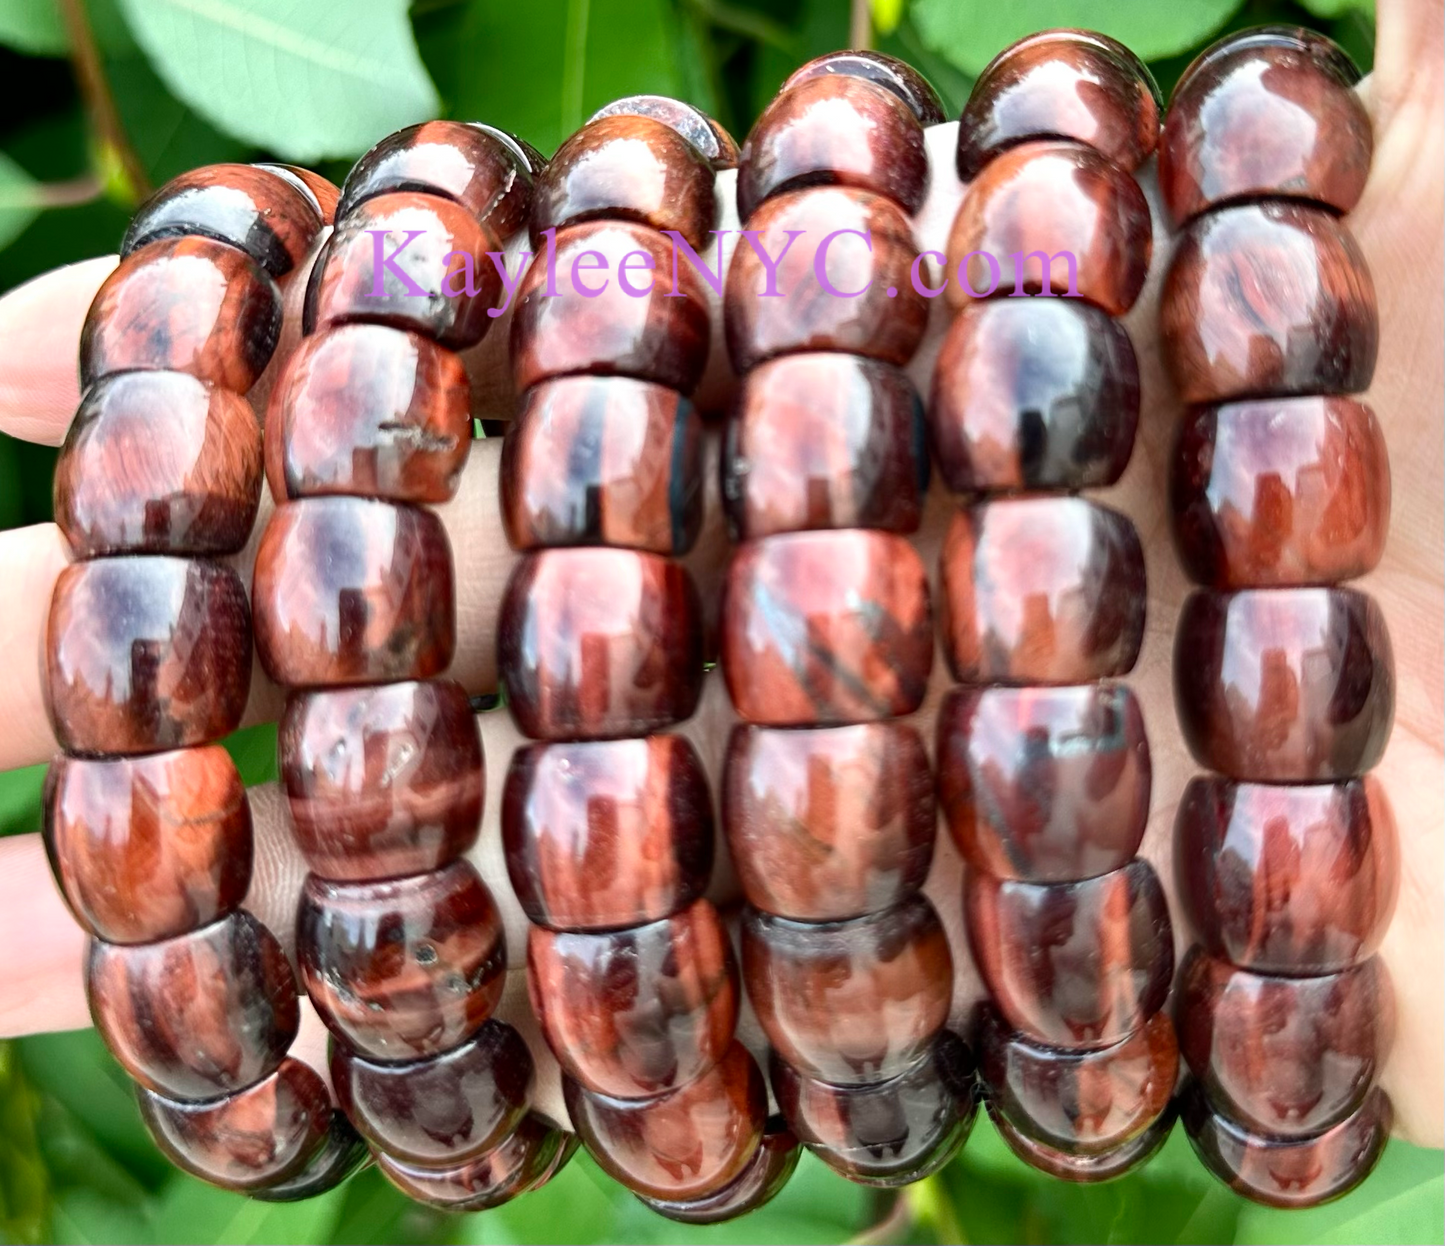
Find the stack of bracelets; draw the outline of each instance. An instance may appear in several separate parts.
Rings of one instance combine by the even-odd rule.
[[[1071,1181],[1104,1181],[1145,1163],[1169,1133],[1182,1057],[1181,1116],[1203,1163],[1242,1194],[1278,1206],[1315,1205],[1364,1179],[1389,1136],[1391,1107],[1374,1082],[1393,1035],[1392,991],[1376,951],[1395,905],[1399,855],[1387,800],[1371,777],[1392,725],[1393,659],[1379,607],[1340,583],[1376,566],[1389,523],[1384,436],[1367,405],[1378,331],[1371,278],[1344,224],[1369,174],[1371,130],[1344,53],[1307,31],[1267,29],[1225,39],[1188,68],[1166,119],[1148,69],[1118,43],[1084,31],[1045,31],[1007,49],[980,76],[958,127],[955,164],[966,189],[943,254],[919,252],[913,227],[930,185],[925,129],[944,120],[938,96],[907,64],[867,51],[822,56],[792,74],[742,147],[690,104],[638,95],[601,110],[547,162],[521,140],[482,124],[430,121],[384,139],[337,189],[287,165],[218,165],[177,178],[141,208],[83,326],[80,405],[56,468],[55,516],[76,560],[57,579],[46,638],[48,708],[62,750],[46,781],[46,846],[65,900],[91,938],[85,985],[98,1030],[138,1088],[143,1117],[163,1150],[188,1173],[265,1199],[303,1198],[334,1187],[368,1157],[410,1197],[455,1211],[492,1207],[548,1181],[583,1143],[601,1167],[664,1216],[704,1224],[748,1212],[784,1188],[803,1145],[852,1182],[899,1187],[932,1174],[964,1146],[982,1099],[1006,1143],[1031,1165]],[[495,1017],[508,967],[502,913],[473,864],[486,789],[476,702],[447,674],[457,646],[454,562],[437,507],[456,495],[473,431],[466,351],[501,314],[505,247],[528,229],[533,259],[517,283],[509,349],[519,411],[501,450],[501,522],[518,558],[498,620],[498,673],[521,734],[500,801],[505,869],[526,918],[529,1003],[557,1064],[573,1135],[534,1108],[535,1059],[521,1033]],[[1187,412],[1171,465],[1175,534],[1195,591],[1179,622],[1174,685],[1185,740],[1204,767],[1179,805],[1174,863],[1193,934],[1170,1021],[1173,929],[1159,878],[1138,854],[1150,807],[1150,749],[1128,675],[1144,638],[1145,560],[1132,523],[1079,493],[1119,481],[1139,424],[1141,378],[1124,317],[1148,276],[1154,224],[1135,174],[1158,146],[1161,198],[1182,233],[1162,290],[1162,344]],[[705,423],[692,404],[715,335],[705,281],[723,296],[723,333],[739,385],[722,452],[722,501],[737,549],[726,575],[716,644],[736,716],[721,777],[722,825],[745,906],[736,938],[708,898],[715,858],[713,797],[701,757],[679,729],[698,709],[711,642],[703,602],[683,562],[704,529]],[[251,608],[239,573],[266,479],[277,504],[258,541],[252,600],[260,664],[289,697],[277,734],[283,791],[306,876],[294,953],[242,906],[252,879],[251,807],[221,739],[241,724],[251,682]],[[925,894],[940,811],[965,862],[964,927],[987,994],[965,1039],[949,1028],[956,970],[943,923]],[[923,517],[931,447],[956,509],[940,556],[940,634],[954,680],[936,724],[937,787],[915,715],[930,684],[935,624],[928,573],[911,541]],[[281,280],[303,279],[302,341],[271,384],[264,429],[248,398],[282,335]],[[944,288],[952,309],[926,412],[905,372]],[[735,168],[741,236],[725,278],[706,256],[719,216],[718,172]],[[329,1080],[288,1053],[300,1025],[298,974],[331,1037]],[[767,1071],[736,1035],[744,987],[769,1048]],[[919,281],[926,255],[948,263],[936,290]]]
[[[1115,681],[1133,669],[1144,635],[1145,571],[1140,540],[1128,518],[1074,492],[1116,482],[1130,458],[1139,412],[1139,375],[1131,340],[1118,320],[1137,299],[1148,271],[1152,239],[1149,207],[1132,173],[1156,147],[1161,103],[1147,69],[1120,44],[1085,31],[1036,34],[1004,52],[981,74],[958,127],[957,172],[969,185],[949,236],[950,299],[960,310],[940,350],[930,407],[932,437],[945,484],[972,499],[953,516],[941,559],[943,631],[951,672],[963,684],[945,700],[938,722],[938,781],[943,814],[968,867],[964,901],[968,937],[988,995],[978,1030],[980,1073],[994,1122],[1014,1152],[1043,1171],[1083,1182],[1115,1177],[1147,1159],[1168,1134],[1179,1053],[1165,1005],[1174,965],[1171,924],[1160,881],[1138,852],[1149,810],[1151,765],[1142,716],[1132,691]]]
[[[1216,774],[1192,781],[1180,806],[1176,830],[1179,890],[1200,941],[1183,966],[1177,994],[1181,1049],[1194,1079],[1180,1107],[1196,1151],[1217,1175],[1252,1198],[1282,1206],[1308,1205],[1345,1192],[1370,1172],[1391,1129],[1391,1103],[1374,1082],[1393,1039],[1393,992],[1376,950],[1392,915],[1399,875],[1395,827],[1384,792],[1367,773],[1383,754],[1394,714],[1394,666],[1385,621],[1372,597],[1336,584],[1371,571],[1383,553],[1391,507],[1384,437],[1371,409],[1353,396],[1372,381],[1379,333],[1374,290],[1361,252],[1342,220],[1362,194],[1373,150],[1369,119],[1354,89],[1358,73],[1336,46],[1301,29],[1269,28],[1222,41],[1196,61],[1177,87],[1162,139],[1159,166],[1163,198],[1183,233],[1166,278],[1160,312],[1164,354],[1188,410],[1171,464],[1172,513],[1182,561],[1199,588],[1184,606],[1175,647],[1176,704],[1184,736],[1196,760]]]

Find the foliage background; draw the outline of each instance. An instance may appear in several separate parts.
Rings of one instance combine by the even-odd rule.
[[[143,190],[200,163],[273,157],[313,165],[340,182],[351,159],[388,131],[427,116],[477,117],[515,130],[548,152],[595,108],[622,94],[651,90],[683,96],[717,116],[740,138],[787,73],[804,59],[848,43],[848,0],[416,0],[0,0],[0,293],[57,265],[113,250]],[[1441,1242],[1442,1155],[1393,1142],[1378,1172],[1349,1199],[1315,1212],[1287,1215],[1250,1206],[1204,1174],[1179,1129],[1144,1172],[1100,1188],[1072,1187],[1040,1177],[1013,1158],[984,1119],[961,1157],[940,1175],[895,1199],[848,1185],[807,1156],[786,1193],[753,1218],[708,1230],[690,1230],[655,1218],[581,1156],[548,1189],[496,1212],[452,1218],[406,1202],[371,1171],[318,1201],[277,1208],[217,1192],[170,1169],[142,1131],[126,1081],[91,1032],[0,1043],[0,1241],[239,1242],[898,1241]],[[934,80],[955,117],[977,72],[998,49],[1027,32],[1054,25],[1094,26],[1123,40],[1149,62],[1166,93],[1196,51],[1224,31],[1271,20],[1323,28],[1368,68],[1372,58],[1373,0],[871,0],[876,46],[914,62]],[[0,438],[0,528],[48,520],[53,452]],[[42,767],[0,775],[0,835],[37,830]],[[274,730],[260,727],[230,742],[249,784],[274,778]],[[78,89],[76,19],[85,21],[116,120],[108,123],[94,93]]]

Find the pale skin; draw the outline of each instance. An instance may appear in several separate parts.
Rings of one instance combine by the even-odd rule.
[[[1445,20],[1439,0],[1380,0],[1374,74],[1360,87],[1374,120],[1376,147],[1370,184],[1348,222],[1371,266],[1379,300],[1382,346],[1369,400],[1384,427],[1393,466],[1394,500],[1389,542],[1382,565],[1359,584],[1379,599],[1389,623],[1398,667],[1395,732],[1377,772],[1392,800],[1403,845],[1399,906],[1381,952],[1394,980],[1399,1012],[1397,1039],[1382,1078],[1395,1103],[1397,1134],[1420,1145],[1441,1147],[1445,1026],[1445,614],[1445,517],[1442,513],[1442,403],[1445,399],[1442,301],[1445,141]],[[1148,625],[1143,654],[1129,680],[1142,702],[1155,765],[1152,816],[1143,849],[1172,895],[1171,828],[1180,793],[1198,767],[1182,745],[1171,701],[1170,654],[1180,606],[1189,589],[1171,544],[1165,490],[1168,454],[1181,411],[1163,369],[1156,331],[1158,288],[1171,245],[1149,169],[1141,173],[1157,220],[1150,284],[1127,320],[1140,360],[1145,387],[1138,444],[1122,482],[1099,496],[1132,517],[1145,546],[1149,581]],[[81,970],[85,939],[55,891],[38,835],[0,842],[0,1038],[88,1026]],[[116,259],[106,256],[47,274],[0,299],[0,429],[20,439],[59,444],[77,404],[76,347],[86,308]],[[42,698],[41,638],[54,580],[68,557],[56,527],[49,524],[0,533],[6,609],[0,612],[0,650],[9,661],[0,688],[0,770],[45,762],[56,750]],[[456,500],[441,509],[457,565],[459,648],[452,674],[475,694],[495,689],[494,626],[513,557],[502,534],[497,504],[498,441],[476,444]],[[480,718],[489,774],[489,802],[473,857],[504,908],[512,967],[502,1015],[526,1032],[541,1065],[537,1105],[564,1120],[554,1067],[528,1014],[522,968],[527,927],[501,864],[497,794],[518,736],[504,712]],[[291,843],[282,798],[274,785],[251,790],[258,859],[248,906],[288,942],[304,863]],[[949,928],[957,969],[955,1020],[961,1022],[980,991],[961,932],[959,859],[943,834],[928,890]],[[918,246],[941,251],[962,191],[952,171],[954,126],[931,131],[932,187],[916,227]],[[508,319],[503,317],[470,359],[476,413],[505,419],[511,404],[504,359]],[[720,675],[714,671],[698,715],[683,728],[699,747],[716,784],[732,715]],[[689,561],[705,594],[716,598],[729,551],[713,496],[705,535]],[[916,545],[935,571],[942,532],[954,503],[935,489]],[[949,311],[941,298],[933,303],[930,332],[911,371],[924,393]],[[257,669],[247,721],[274,720],[282,695]],[[324,1070],[325,1029],[308,1009],[295,1053]],[[252,398],[263,411],[262,393],[298,334],[300,281],[287,290],[288,328],[278,358]],[[716,408],[728,388],[718,340],[699,405]],[[940,657],[918,725],[931,740],[933,713],[950,680]],[[731,228],[732,174],[718,183]],[[1191,939],[1175,905],[1176,936],[1181,953]],[[720,876],[715,894],[728,899],[731,882]],[[236,561],[249,579],[250,550]],[[745,1017],[744,1038],[758,1036]]]

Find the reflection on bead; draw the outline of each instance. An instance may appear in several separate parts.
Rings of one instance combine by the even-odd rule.
[[[778,90],[781,95],[814,78],[832,76],[861,79],[882,87],[896,95],[907,104],[921,125],[931,126],[943,123],[946,119],[942,102],[936,91],[923,75],[903,60],[871,50],[849,49],[827,53],[806,63],[790,75]]]
[[[323,225],[330,225],[334,222],[339,196],[339,189],[325,178],[303,167],[273,162],[262,162],[253,166],[275,176],[295,187],[318,213]]]
[[[737,1218],[761,1207],[782,1191],[793,1174],[800,1154],[798,1140],[782,1120],[772,1118],[757,1151],[743,1172],[728,1185],[716,1193],[688,1201],[638,1197],[651,1210],[674,1221],[691,1224],[714,1224]]]
[[[716,121],[691,105],[667,96],[648,94],[639,94],[621,98],[602,107],[588,119],[588,124],[609,117],[642,117],[662,122],[684,137],[707,161],[713,170],[737,167],[738,148],[730,134]]]
[[[440,1167],[417,1164],[380,1152],[375,1155],[379,1170],[396,1188],[412,1199],[452,1212],[478,1211],[497,1207],[530,1190],[540,1188],[570,1156],[574,1143],[568,1134],[535,1115],[527,1115],[512,1133],[488,1153],[454,1166]]]
[[[327,1136],[321,1147],[298,1173],[272,1185],[250,1191],[250,1197],[259,1201],[275,1203],[300,1201],[317,1197],[340,1185],[368,1161],[368,1149],[348,1123],[343,1113],[333,1110]]]
[[[1097,1153],[1077,1154],[1045,1145],[1020,1133],[1000,1112],[991,1100],[986,1100],[989,1115],[1004,1142],[1026,1164],[1052,1177],[1075,1183],[1094,1183],[1110,1180],[1136,1170],[1148,1162],[1167,1140],[1175,1121],[1175,1111],[1172,1104],[1144,1131],[1115,1149]]]

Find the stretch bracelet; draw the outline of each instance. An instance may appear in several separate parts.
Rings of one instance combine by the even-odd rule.
[[[1070,1181],[1101,1181],[1146,1162],[1170,1132],[1179,1051],[1165,1005],[1174,966],[1171,922],[1155,870],[1136,855],[1147,824],[1152,776],[1140,705],[1119,679],[1133,668],[1143,639],[1146,593],[1142,545],[1128,518],[1077,493],[1116,482],[1129,460],[1139,415],[1139,374],[1130,336],[1117,319],[1135,303],[1148,272],[1152,241],[1150,209],[1132,173],[1155,148],[1162,104],[1147,69],[1120,44],[1091,32],[1062,30],[1033,35],[1001,53],[980,76],[958,127],[957,167],[969,184],[949,237],[950,301],[959,309],[936,363],[930,411],[933,444],[946,485],[967,498],[950,523],[941,562],[945,647],[958,687],[945,700],[938,721],[938,785],[944,817],[967,865],[964,904],[968,938],[988,996],[977,1030],[980,1074],[991,1116],[1006,1142],[1026,1163]]]
[[[1200,587],[1184,605],[1175,647],[1176,709],[1194,759],[1214,773],[1190,783],[1176,825],[1178,888],[1199,943],[1186,960],[1177,989],[1181,1049],[1194,1080],[1181,1100],[1185,1125],[1203,1162],[1238,1192],[1281,1208],[1311,1205],[1344,1193],[1370,1173],[1391,1130],[1391,1103],[1375,1083],[1393,1037],[1393,991],[1376,951],[1393,914],[1399,871],[1395,826],[1384,792],[1368,772],[1385,750],[1394,710],[1393,658],[1384,618],[1372,597],[1338,584],[1372,570],[1382,556],[1391,507],[1384,436],[1369,406],[1349,395],[1368,388],[1375,366],[1378,324],[1373,284],[1359,249],[1341,218],[1361,196],[1373,152],[1369,118],[1353,88],[1359,74],[1339,47],[1302,29],[1268,28],[1226,39],[1202,54],[1179,81],[1165,125],[1158,166],[1166,204],[1182,231],[1161,299],[1161,332],[1167,362],[1188,409],[1171,465],[1172,515],[1184,567]]]

